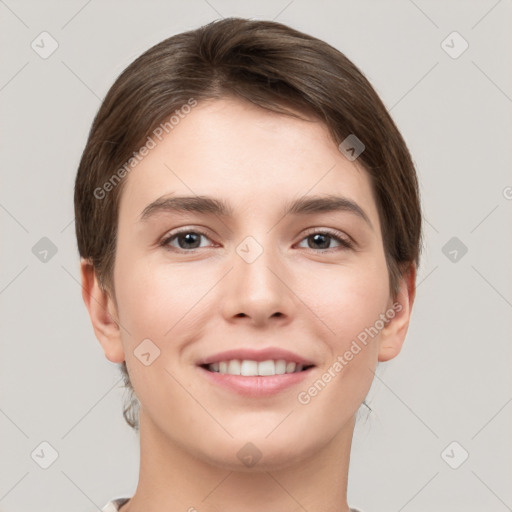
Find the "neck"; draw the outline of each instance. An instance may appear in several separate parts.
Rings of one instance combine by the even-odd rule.
[[[233,512],[242,510],[246,512],[274,512],[286,510],[306,510],[310,512],[349,512],[346,495],[351,444],[354,426],[354,418],[340,430],[333,439],[311,454],[288,466],[271,466],[256,470],[258,464],[249,470],[234,471],[214,465],[185,450],[167,437],[141,411],[140,426],[140,470],[138,486],[132,499],[121,508],[121,512],[219,512]]]

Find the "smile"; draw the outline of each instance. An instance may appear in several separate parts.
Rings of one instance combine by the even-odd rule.
[[[273,360],[258,361],[246,359],[242,360],[237,359],[225,360],[203,365],[201,366],[211,372],[216,372],[225,375],[248,376],[270,376],[297,373],[304,371],[312,367],[314,365],[306,365],[289,361],[283,359]]]

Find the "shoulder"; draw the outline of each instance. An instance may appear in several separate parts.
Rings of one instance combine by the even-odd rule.
[[[101,509],[101,512],[118,512],[120,507],[126,503],[131,498],[118,498],[110,501]],[[357,509],[352,508],[351,507],[350,512],[361,512],[361,511]]]
[[[120,498],[114,499],[110,501],[102,507],[101,512],[118,512],[121,506],[125,504],[131,498],[125,497],[127,498]]]

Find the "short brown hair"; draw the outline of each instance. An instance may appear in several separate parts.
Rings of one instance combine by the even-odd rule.
[[[355,135],[366,147],[357,159],[370,175],[380,218],[391,293],[396,295],[400,278],[406,266],[418,265],[421,246],[421,212],[416,172],[405,142],[381,100],[361,71],[342,53],[327,43],[277,22],[227,18],[171,37],[150,48],[127,67],[111,87],[94,119],[77,173],[74,196],[77,240],[80,256],[91,261],[101,284],[115,299],[113,277],[119,203],[125,179],[119,181],[99,198],[97,191],[113,177],[145,142],[149,135],[174,112],[190,102],[235,96],[272,111],[299,117],[299,112],[312,116],[325,124],[337,145],[350,135]],[[123,412],[125,419],[132,428],[138,429],[137,402],[124,361],[121,365],[125,385],[132,395]]]

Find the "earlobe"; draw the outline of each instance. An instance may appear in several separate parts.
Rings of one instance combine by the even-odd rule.
[[[390,360],[397,356],[400,352],[407,333],[416,290],[416,268],[414,264],[410,264],[407,270],[403,272],[400,282],[399,292],[396,298],[390,307],[395,313],[381,333],[379,348],[378,361],[383,362]]]
[[[117,313],[114,302],[110,297],[107,291],[101,287],[98,280],[96,271],[90,261],[82,258],[80,262],[82,290],[82,297],[88,311],[95,334],[103,349],[106,357],[109,361],[119,363],[123,362],[125,358],[121,337],[120,329],[117,317]]]

